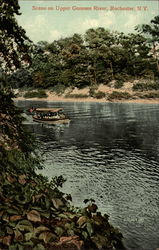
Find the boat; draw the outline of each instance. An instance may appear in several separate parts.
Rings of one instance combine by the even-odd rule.
[[[69,117],[65,114],[62,108],[36,108],[32,117],[33,119],[33,121],[45,124],[68,124],[70,121]]]

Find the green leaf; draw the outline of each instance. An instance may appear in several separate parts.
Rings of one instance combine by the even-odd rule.
[[[11,234],[11,236],[14,232],[13,229],[7,226],[6,228],[6,232],[7,234]]]
[[[3,214],[2,219],[4,221],[9,222],[9,216],[7,214]]]
[[[45,198],[45,205],[46,209],[49,209],[51,204],[49,199],[46,197]]]
[[[41,233],[42,232],[46,231],[50,231],[50,229],[44,226],[40,226],[36,228],[34,228],[34,232],[36,236],[37,235]]]
[[[68,236],[74,236],[75,234],[73,230],[70,229],[68,230],[67,231]]]
[[[82,231],[82,235],[86,240],[88,237],[88,233],[86,231]]]
[[[35,250],[45,250],[45,248],[42,244],[38,244],[32,249]]]
[[[15,230],[14,233],[14,237],[15,235],[14,239],[17,241],[22,241],[24,237],[23,238],[23,234],[18,230]]]
[[[64,225],[65,229],[73,229],[74,228],[74,224],[70,223],[65,223]]]
[[[58,209],[63,206],[64,206],[64,204],[62,200],[57,198],[56,199],[52,199],[53,204],[56,209]]]
[[[54,232],[59,236],[61,236],[63,234],[64,230],[60,227],[55,227],[55,228]]]
[[[41,217],[39,212],[35,210],[31,210],[31,211],[27,213],[27,219],[34,222],[41,222]]]
[[[19,229],[21,231],[31,231],[29,232],[33,231],[33,226],[31,222],[27,220],[22,220],[21,222],[20,220],[16,226],[16,229]]]
[[[27,233],[23,236],[25,236],[25,240],[28,241],[32,238],[34,238],[34,236],[35,236],[33,232],[28,232],[30,233]]]
[[[94,230],[93,229],[92,224],[89,222],[87,222],[86,226],[89,236],[91,236],[92,235]]]
[[[35,210],[41,213],[42,212],[46,211],[39,206],[32,206],[32,210]]]
[[[58,217],[61,218],[68,219],[68,216],[65,214],[58,214]]]
[[[23,246],[27,246],[30,247],[29,249],[33,249],[31,248],[35,243],[32,242],[31,240],[23,243]],[[23,247],[23,250],[26,248]],[[28,249],[28,248],[27,249]]]
[[[80,226],[78,227],[83,227],[81,228],[85,227],[86,223],[88,218],[86,216],[82,216],[78,219],[77,224]]]
[[[19,250],[23,250],[24,249],[23,246],[17,243],[16,244],[9,246],[9,250],[16,250],[14,249]]]
[[[7,208],[7,213],[10,214],[14,215],[18,215],[18,211],[14,209],[10,208],[8,210]]]
[[[39,235],[39,239],[44,241],[46,243],[50,242],[56,239],[56,237],[53,233],[49,232],[43,232]]]
[[[40,213],[42,217],[44,217],[48,219],[50,218],[50,213],[44,212],[42,212]]]
[[[70,219],[74,219],[77,215],[78,214],[75,214],[69,213],[68,216]]]
[[[9,222],[8,225],[13,228],[15,228],[15,227],[17,223],[18,222]]]

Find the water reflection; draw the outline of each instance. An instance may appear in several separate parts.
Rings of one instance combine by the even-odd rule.
[[[64,175],[68,180],[63,188],[68,192],[72,194],[75,204],[80,205],[85,198],[94,198],[102,212],[109,213],[112,224],[120,227],[125,237],[125,242],[129,249],[154,249],[159,247],[159,240],[158,236],[159,226],[159,195],[158,191],[159,185],[159,171],[158,167],[159,155],[159,105],[151,105],[108,103],[59,103],[25,102],[27,103],[19,102],[18,105],[27,107],[32,106],[39,107],[50,106],[57,107],[64,107],[66,112],[70,115],[71,121],[70,126],[44,126],[32,122],[31,117],[27,118],[26,125],[37,135],[40,142],[39,146],[39,150],[44,153],[45,167],[44,174],[50,177],[54,175]]]

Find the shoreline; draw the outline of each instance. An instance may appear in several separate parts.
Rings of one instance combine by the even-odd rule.
[[[94,97],[82,98],[66,98],[62,96],[57,96],[53,95],[55,96],[49,96],[46,98],[31,98],[17,97],[12,99],[15,101],[36,101],[53,102],[84,102],[101,103],[126,103],[143,104],[159,104],[159,98],[153,99],[140,99],[142,98],[134,99],[124,99],[118,100],[120,99],[115,99],[111,101],[104,99],[106,98],[101,99],[93,98]]]

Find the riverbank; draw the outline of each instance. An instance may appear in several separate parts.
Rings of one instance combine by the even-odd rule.
[[[155,99],[137,99],[123,100],[125,99],[120,100],[114,99],[116,100],[109,101],[103,98],[104,99],[91,98],[93,97],[87,98],[66,98],[57,96],[53,96],[51,99],[50,97],[44,98],[30,98],[18,97],[13,99],[17,101],[21,100],[24,101],[26,100],[37,101],[56,102],[92,102],[105,103],[112,102],[129,103],[133,103],[150,104],[159,104],[159,98]]]
[[[159,104],[159,98],[145,99],[140,98],[132,99],[120,99],[106,100],[105,98],[101,98],[101,99],[91,97],[83,98],[67,98],[63,96],[59,96],[49,92],[47,92],[47,95],[49,95],[45,98],[30,98],[18,97],[13,99],[17,101],[21,100],[24,101],[26,100],[37,101],[56,102],[92,102],[105,103],[112,102],[129,103],[133,103],[150,104]]]
[[[137,92],[133,91],[133,86],[134,82],[125,82],[123,86],[120,88],[116,88],[112,85],[102,85],[104,84],[99,85],[96,89],[93,89],[93,93],[91,93],[92,89],[88,87],[82,89],[74,88],[68,88],[63,91],[64,92],[58,93],[56,91],[50,90],[45,90],[46,96],[41,98],[37,97],[32,98],[28,96],[26,97],[25,95],[28,91],[16,90],[15,93],[18,96],[14,99],[17,100],[33,100],[37,101],[58,102],[112,102],[134,103],[151,104],[159,104],[159,91],[153,90],[155,91],[139,91]],[[32,93],[37,90],[30,90],[29,93]]]

